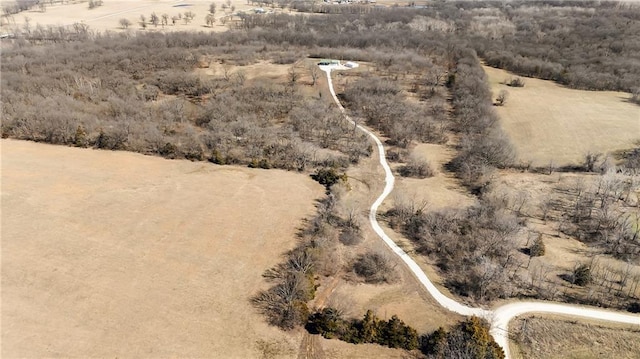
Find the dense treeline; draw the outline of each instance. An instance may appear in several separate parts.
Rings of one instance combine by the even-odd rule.
[[[449,75],[448,84],[451,89],[454,110],[453,125],[453,130],[462,134],[458,155],[450,162],[449,166],[465,184],[473,189],[479,189],[488,183],[488,177],[495,168],[504,168],[510,166],[514,163],[516,156],[515,152],[509,140],[500,127],[499,120],[492,107],[491,93],[488,87],[486,76],[473,52],[466,51],[461,54],[454,70]]]
[[[524,1],[511,3],[463,2],[432,3],[428,8],[402,8],[384,9],[361,6],[332,6],[332,16],[312,16],[276,14],[270,15],[243,15],[237,26],[250,32],[236,32],[218,35],[172,36],[172,41],[180,41],[191,44],[191,48],[207,45],[218,46],[224,44],[246,45],[251,43],[284,44],[309,48],[325,48],[322,52],[343,47],[364,49],[388,47],[397,50],[393,55],[400,55],[406,49],[423,49],[432,53],[445,53],[448,44],[462,41],[469,44],[492,65],[506,68],[524,75],[552,79],[576,88],[621,90],[631,92],[640,82],[640,66],[636,65],[640,54],[638,43],[640,8],[632,5],[613,5],[609,3],[573,2],[565,4],[552,2],[548,4]],[[48,36],[37,36],[34,28],[29,35],[37,39],[55,39],[56,31],[48,31]],[[351,60],[365,60],[352,56]],[[369,58],[376,55],[369,51]],[[354,11],[350,8],[367,9]]]
[[[345,319],[336,308],[329,307],[321,310],[310,316],[306,327],[309,332],[322,335],[326,338],[336,338],[351,343],[373,343],[394,348],[401,348],[407,350],[414,350],[418,349],[428,358],[436,359],[453,358],[497,359],[504,358],[504,353],[490,335],[488,331],[488,323],[476,317],[472,317],[454,326],[448,331],[441,327],[433,333],[421,335],[413,328],[407,325],[395,315],[388,320],[383,320],[377,317],[371,310],[367,311],[362,319]]]
[[[525,2],[503,8],[496,14],[503,29],[502,34],[496,34],[476,47],[480,55],[486,59],[488,64],[515,72],[522,75],[554,80],[573,88],[593,90],[615,90],[631,92],[640,85],[640,66],[636,63],[640,57],[640,8],[632,4],[623,4],[610,2],[594,3],[571,3],[564,6],[560,3],[542,7],[534,2]]]

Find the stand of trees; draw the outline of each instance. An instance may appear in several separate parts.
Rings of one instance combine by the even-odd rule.
[[[140,35],[132,38],[108,35],[93,39],[73,41],[73,46],[49,44],[10,46],[2,55],[2,136],[57,144],[115,150],[126,150],[172,158],[207,160],[220,164],[243,164],[261,167],[304,171],[314,167],[344,167],[370,154],[372,149],[365,136],[352,130],[341,118],[339,111],[319,98],[303,97],[299,85],[284,81],[280,83],[254,81],[248,82],[240,70],[217,78],[193,74],[199,57],[206,56],[231,62],[249,49],[241,48],[225,56],[226,46],[191,48],[188,43],[172,42],[179,39],[172,36]],[[324,149],[323,156],[317,153]]]
[[[498,202],[480,201],[480,203],[465,210],[452,209],[436,211],[423,211],[408,203],[397,203],[385,215],[391,226],[399,229],[414,242],[417,252],[429,256],[442,271],[447,287],[455,293],[480,301],[488,301],[498,298],[510,296],[518,292],[513,284],[516,277],[515,272],[521,264],[513,253],[516,248],[514,237],[521,229],[518,219],[511,211]]]
[[[419,349],[427,358],[434,359],[454,358],[495,359],[504,358],[504,353],[488,332],[488,323],[476,317],[472,317],[456,325],[448,331],[441,327],[433,333],[421,335],[414,329],[407,325],[395,315],[388,320],[383,320],[377,317],[371,310],[367,311],[362,319],[345,319],[338,310],[329,307],[310,315],[306,328],[311,334],[320,334],[329,339],[336,338],[353,344],[366,343],[373,343],[390,347],[411,350]]]
[[[447,83],[451,90],[453,101],[454,112],[452,129],[461,134],[458,154],[449,164],[449,168],[454,171],[464,184],[468,186],[474,191],[480,191],[488,182],[489,176],[495,168],[505,168],[513,165],[516,157],[515,151],[509,140],[500,127],[499,120],[492,107],[491,93],[484,73],[474,52],[469,50],[462,50],[456,56],[456,67],[449,75]]]
[[[405,149],[413,140],[428,143],[441,143],[446,142],[444,118],[440,115],[445,112],[444,101],[429,101],[432,106],[407,102],[398,85],[388,79],[372,76],[368,76],[360,79],[349,85],[342,95],[346,105],[357,115],[364,118],[367,124],[381,131],[388,136],[388,143]]]

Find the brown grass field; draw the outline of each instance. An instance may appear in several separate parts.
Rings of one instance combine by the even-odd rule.
[[[323,196],[323,188],[304,175],[276,170],[255,170],[181,161],[172,161],[130,153],[87,150],[2,139],[2,358],[81,357],[200,357],[239,358],[260,357],[263,347],[277,348],[284,357],[295,357],[299,344],[300,333],[285,333],[266,324],[263,316],[255,311],[249,301],[250,296],[267,285],[261,276],[263,271],[281,261],[281,254],[296,244],[296,232],[303,217],[313,213],[313,199]]]
[[[501,83],[514,76],[506,71],[485,66],[485,70],[495,97],[503,89],[508,90],[508,99],[503,107],[495,107],[502,121],[502,126],[510,137],[517,150],[521,161],[530,162],[535,166],[547,166],[551,161],[558,166],[580,164],[587,152],[602,153],[610,153],[618,150],[631,148],[640,138],[640,107],[627,101],[630,95],[622,92],[576,90],[565,88],[551,81],[528,78],[524,78],[525,86],[521,88],[509,87]]]
[[[640,330],[623,329],[613,326],[606,326],[599,323],[578,322],[551,318],[539,317],[519,318],[513,322],[514,335],[518,343],[518,352],[512,352],[514,359],[527,358],[552,359],[595,359],[602,358],[635,359],[640,358],[640,343],[639,338]]]

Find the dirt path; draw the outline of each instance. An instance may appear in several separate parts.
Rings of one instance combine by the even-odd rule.
[[[320,340],[320,335],[313,335],[306,331],[305,332],[299,350],[298,359],[324,359],[325,355]],[[336,274],[330,283],[316,296],[315,303],[315,310],[320,309],[324,307],[329,297],[336,288],[339,283],[342,274]]]
[[[503,305],[491,311],[486,309],[469,307],[446,296],[438,290],[415,261],[386,234],[377,221],[377,209],[391,192],[394,187],[395,179],[387,161],[383,144],[375,134],[362,126],[357,124],[347,115],[345,110],[336,96],[331,77],[331,70],[347,70],[348,68],[341,65],[319,66],[327,75],[328,86],[335,102],[348,121],[372,138],[378,149],[379,161],[385,172],[385,186],[382,193],[370,208],[369,221],[375,232],[388,246],[409,268],[416,278],[427,290],[439,304],[449,310],[465,316],[476,316],[486,318],[491,324],[490,331],[496,341],[503,349],[505,353],[505,358],[510,359],[508,324],[515,317],[529,313],[550,313],[615,322],[640,326],[640,316],[620,312],[608,311],[575,305],[539,302],[519,302]]]

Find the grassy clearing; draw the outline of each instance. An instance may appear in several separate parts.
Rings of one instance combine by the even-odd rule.
[[[592,359],[601,358],[635,359],[640,358],[640,333],[639,329],[620,328],[607,326],[597,323],[587,323],[547,318],[534,317],[518,319],[511,324],[518,348],[512,351],[514,358]]]
[[[558,166],[581,164],[588,152],[599,153],[611,153],[617,150],[631,148],[640,138],[640,106],[628,102],[629,94],[620,92],[602,91],[587,91],[567,89],[553,82],[529,78],[524,78],[525,86],[520,88],[506,86],[503,82],[515,76],[505,71],[485,66],[484,69],[488,77],[495,98],[502,89],[508,91],[508,96],[504,106],[495,107],[502,121],[502,126],[518,151],[519,159],[523,162],[530,162],[535,166],[545,166],[552,162]]]
[[[313,199],[322,197],[324,189],[306,176],[277,170],[255,170],[181,161],[172,161],[130,153],[98,151],[7,140],[2,140],[2,320],[2,357],[9,357],[176,357],[208,357],[214,353],[220,357],[257,357],[265,345],[294,357],[299,344],[299,334],[285,333],[267,324],[248,302],[252,292],[265,285],[261,272],[281,261],[281,254],[295,245],[297,228],[303,217],[313,212]]]

